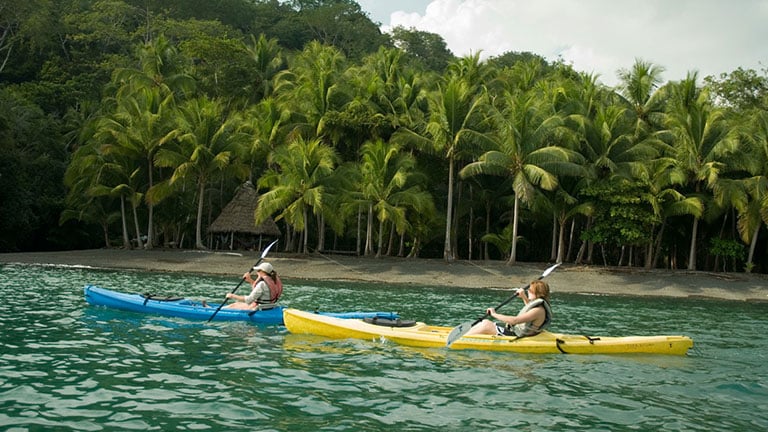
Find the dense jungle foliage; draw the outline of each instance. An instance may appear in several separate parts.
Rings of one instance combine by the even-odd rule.
[[[768,213],[768,80],[764,71],[738,69],[718,77],[699,77],[696,73],[663,83],[663,67],[640,59],[618,72],[621,84],[611,89],[596,77],[528,52],[512,52],[482,61],[480,52],[457,59],[438,35],[401,27],[384,35],[353,0],[5,0],[0,11],[0,252],[110,247],[224,248],[228,243],[207,230],[241,185],[251,181],[261,195],[254,223],[275,219],[282,232],[281,251],[341,251],[370,255],[537,261],[560,261],[667,268],[765,272]]]

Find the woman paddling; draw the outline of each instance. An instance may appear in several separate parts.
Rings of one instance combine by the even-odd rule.
[[[524,306],[516,316],[503,315],[496,312],[495,308],[486,309],[488,315],[502,322],[498,324],[486,319],[471,328],[465,335],[482,334],[499,335],[523,337],[538,334],[550,324],[552,317],[552,313],[549,301],[550,289],[546,282],[539,280],[534,280],[530,285],[526,295],[522,295],[525,291],[519,289],[517,295],[524,301]]]
[[[236,302],[224,307],[228,309],[255,309],[259,305],[276,303],[280,297],[283,289],[281,280],[274,270],[272,265],[264,261],[254,269],[258,275],[254,280],[249,271],[244,274],[243,279],[252,286],[252,290],[248,296],[238,295],[231,292],[226,294],[226,298],[236,300]]]

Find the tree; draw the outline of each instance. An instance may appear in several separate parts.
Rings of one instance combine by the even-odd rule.
[[[666,124],[672,136],[671,155],[677,162],[686,175],[687,180],[686,184],[692,188],[691,193],[704,199],[705,189],[712,189],[718,181],[721,173],[726,167],[724,159],[728,154],[736,150],[737,141],[730,131],[723,110],[713,106],[707,90],[697,86],[697,75],[691,72],[686,79],[670,85],[672,94]],[[688,270],[696,270],[697,245],[699,217],[694,216],[691,232],[691,239],[688,264]]]
[[[427,70],[442,74],[450,63],[455,60],[455,56],[447,47],[447,45],[443,38],[438,34],[417,30],[414,28],[407,29],[401,26],[397,26],[392,31],[392,38],[395,46],[402,50],[412,62],[420,65]]]
[[[197,191],[196,248],[205,249],[202,239],[202,222],[206,188],[211,181],[221,177],[234,177],[242,180],[248,175],[248,166],[244,162],[242,156],[247,137],[244,133],[240,132],[240,118],[235,114],[226,115],[221,103],[202,97],[187,101],[180,108],[177,128],[175,132],[177,142],[172,146],[165,146],[157,151],[155,162],[156,166],[173,168],[173,173],[169,179],[154,186],[148,193],[148,201],[157,203],[172,193],[174,189],[189,182],[195,185]]]
[[[326,45],[335,46],[349,58],[358,60],[370,53],[374,52],[381,46],[387,44],[387,39],[378,28],[361,9],[357,2],[350,0],[293,0],[294,5],[298,6],[300,19],[304,22],[311,32],[312,39]]]
[[[285,68],[285,61],[280,48],[276,39],[267,39],[265,35],[261,34],[257,40],[254,35],[250,35],[250,43],[246,43],[246,51],[253,66],[255,71],[254,82],[247,85],[250,91],[246,92],[252,94],[252,101],[258,102],[271,96],[274,89],[274,80],[278,73]]]
[[[323,209],[325,201],[325,183],[333,173],[337,160],[334,150],[317,139],[307,140],[297,137],[286,145],[278,147],[270,158],[270,163],[274,165],[258,181],[259,186],[269,190],[259,197],[259,204],[255,214],[255,224],[261,224],[275,213],[280,212],[275,221],[285,219],[287,223],[298,231],[303,231],[303,253],[308,253],[309,211],[319,214]]]
[[[456,253],[452,242],[454,197],[453,196],[457,160],[467,156],[471,151],[490,141],[483,133],[485,119],[484,110],[487,103],[484,93],[473,91],[471,85],[459,77],[451,76],[439,90],[430,96],[430,120],[423,131],[417,132],[401,128],[398,138],[413,143],[425,151],[441,155],[448,162],[445,238],[443,256],[446,261],[451,262],[456,259]]]
[[[146,163],[147,191],[154,186],[154,157],[159,148],[175,136],[173,121],[177,102],[177,95],[182,99],[194,89],[194,80],[182,70],[183,61],[175,47],[171,45],[165,37],[162,36],[138,47],[139,68],[126,68],[115,71],[113,79],[116,90],[116,112],[104,122],[103,132],[112,135],[113,141],[108,146],[106,151],[130,155]],[[147,249],[154,247],[154,203],[148,201]]]
[[[518,225],[521,203],[528,205],[532,204],[538,188],[550,191],[555,190],[559,184],[558,175],[577,174],[579,169],[573,162],[578,160],[578,154],[563,147],[549,144],[563,123],[559,116],[546,116],[547,111],[538,103],[543,99],[535,91],[506,91],[502,97],[500,106],[496,108],[494,117],[498,132],[498,139],[495,149],[486,152],[475,162],[469,164],[461,170],[460,175],[464,177],[486,174],[513,178],[514,202],[511,244],[508,264],[515,264],[517,256]]]
[[[747,117],[749,119],[746,126],[741,128],[744,150],[738,154],[745,156],[739,166],[744,168],[745,175],[741,178],[729,179],[721,179],[714,187],[714,196],[721,204],[730,203],[738,210],[738,231],[743,242],[750,246],[746,260],[748,272],[754,265],[754,256],[759,233],[763,225],[768,223],[768,112],[760,110]]]
[[[38,36],[38,32],[45,35],[45,29],[52,24],[49,17],[52,7],[48,0],[7,0],[0,3],[0,73],[4,72],[9,61],[16,52],[18,48],[25,40],[32,41],[32,45],[38,45],[46,40]]]
[[[620,70],[619,75],[620,80],[619,91],[633,110],[636,121],[635,134],[637,140],[641,140],[663,127],[664,111],[666,99],[666,91],[659,91],[662,82],[661,78],[664,68],[642,60],[637,59],[630,70]]]
[[[755,109],[768,110],[768,77],[765,69],[760,76],[755,70],[738,68],[729,74],[723,73],[717,78],[709,76],[704,79],[705,84],[710,88],[716,98],[716,103],[737,113],[745,113]]]
[[[323,136],[324,129],[324,116],[334,109],[343,106],[349,98],[341,91],[342,87],[338,81],[345,66],[345,58],[336,48],[313,41],[297,56],[289,69],[282,72],[276,77],[277,82],[276,97],[279,103],[293,110],[297,115],[294,124],[294,129],[305,137],[318,137]]]
[[[115,112],[104,117],[98,132],[99,139],[104,142],[102,151],[116,161],[125,164],[124,171],[129,172],[138,164],[140,171],[131,176],[140,176],[141,186],[137,192],[144,196],[154,185],[155,155],[160,148],[176,136],[172,122],[175,115],[175,105],[172,96],[162,98],[158,89],[151,88],[131,96],[122,97],[118,100]],[[154,202],[148,200],[147,248],[153,248],[153,212]]]
[[[381,140],[365,143],[362,149],[362,160],[359,167],[361,176],[359,188],[363,199],[368,205],[368,221],[366,234],[365,255],[373,253],[373,220],[374,214],[379,222],[377,251],[376,256],[381,257],[383,246],[384,223],[389,222],[393,224],[399,234],[403,234],[406,230],[408,224],[406,215],[408,207],[417,209],[423,207],[419,202],[432,199],[417,185],[413,184],[413,180],[417,175],[415,158],[408,153],[403,153],[397,145],[385,143]]]

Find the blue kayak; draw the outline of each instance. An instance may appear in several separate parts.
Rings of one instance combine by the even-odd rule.
[[[103,306],[128,311],[184,318],[191,320],[200,320],[207,321],[214,313],[221,303],[209,303],[205,305],[201,302],[184,298],[174,298],[164,297],[147,294],[126,294],[87,284],[84,288],[85,299],[90,305]],[[212,321],[248,321],[256,324],[273,325],[283,325],[283,305],[263,305],[255,310],[242,310],[221,308]],[[398,319],[398,314],[394,312],[317,312],[322,315],[348,319],[360,319],[371,318]]]

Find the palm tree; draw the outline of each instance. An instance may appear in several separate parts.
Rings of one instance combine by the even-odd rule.
[[[346,75],[356,99],[349,104],[363,107],[369,114],[365,121],[372,138],[387,137],[400,126],[411,127],[418,122],[423,120],[423,114],[428,106],[423,76],[404,63],[402,50],[382,47],[377,52],[366,57],[361,67],[350,68]]]
[[[726,122],[724,111],[715,107],[711,102],[708,91],[697,86],[697,73],[689,73],[686,79],[672,84],[670,104],[667,116],[666,125],[672,135],[671,156],[685,173],[688,185],[692,188],[692,195],[704,197],[704,188],[712,190],[726,166],[723,160],[730,153],[736,150],[736,142]],[[688,264],[688,270],[696,270],[697,244],[699,217],[694,216],[691,232],[691,239]]]
[[[660,87],[662,82],[661,76],[665,69],[660,66],[642,60],[637,59],[630,70],[620,70],[619,75],[620,80],[619,89],[621,94],[632,108],[636,119],[635,130],[636,139],[641,140],[663,127],[665,102],[667,97],[665,87]]]
[[[305,137],[322,137],[324,130],[323,117],[334,109],[343,106],[349,98],[341,91],[340,77],[345,66],[345,60],[340,51],[333,47],[323,45],[316,41],[312,41],[297,55],[289,69],[281,72],[276,77],[276,87],[275,92],[279,102],[302,117],[295,122],[294,128]]]
[[[252,33],[250,36],[250,43],[245,44],[246,52],[254,67],[256,77],[258,81],[253,84],[250,93],[253,101],[258,102],[271,96],[274,89],[274,80],[278,73],[283,70],[285,61],[282,55],[277,39],[267,39],[265,35],[261,34],[258,39]]]
[[[122,217],[123,241],[125,249],[130,249],[130,241],[128,237],[125,214],[124,197],[121,193],[113,194],[114,188],[109,185],[115,180],[110,174],[108,168],[110,164],[98,150],[93,141],[80,147],[73,156],[64,176],[64,183],[69,189],[67,200],[67,208],[61,213],[60,223],[73,219],[101,224],[106,247],[110,248],[109,233],[109,226],[117,214],[110,209],[112,200],[118,195],[121,203],[121,212],[117,216]]]
[[[631,106],[626,100],[618,98],[613,92],[599,85],[595,75],[580,74],[579,78],[566,87],[567,97],[562,109],[568,125],[580,142],[579,152],[583,157],[583,168],[585,172],[570,194],[582,201],[578,205],[595,208],[593,204],[582,200],[589,195],[579,191],[586,191],[593,185],[604,182],[610,183],[613,178],[632,180],[647,180],[649,175],[646,162],[659,156],[659,143],[645,132],[638,133],[637,119]],[[580,250],[578,260],[588,244],[588,260],[591,260],[593,242],[585,241]],[[595,221],[591,211],[583,214],[588,214],[587,224],[590,228]]]
[[[168,167],[173,169],[173,173],[169,179],[158,184],[148,191],[148,202],[158,203],[170,195],[174,189],[187,182],[194,184],[197,191],[196,248],[205,249],[202,239],[202,222],[206,188],[210,181],[222,176],[243,179],[247,176],[248,168],[241,156],[248,137],[240,131],[240,118],[235,115],[225,115],[222,103],[203,97],[186,101],[181,107],[176,132],[176,145],[164,147],[158,150],[155,159],[155,164],[160,167]]]
[[[251,165],[250,181],[255,184],[254,173],[258,162],[267,160],[268,156],[284,141],[291,123],[291,111],[277,102],[274,98],[270,97],[261,101],[247,110],[244,116],[243,128],[251,137],[251,144],[248,150],[249,155],[248,159]]]
[[[579,154],[564,147],[548,144],[558,129],[564,125],[560,116],[545,117],[547,110],[538,105],[542,98],[535,91],[505,91],[501,105],[494,115],[498,128],[498,141],[494,150],[487,151],[475,162],[469,164],[461,170],[460,175],[466,177],[484,174],[511,177],[513,186],[514,200],[511,246],[508,264],[514,264],[516,260],[520,204],[532,205],[538,188],[550,191],[555,190],[559,184],[558,175],[578,174],[580,168],[575,162],[579,160]]]
[[[417,174],[415,170],[416,166],[415,158],[408,153],[403,153],[397,145],[386,143],[380,139],[363,145],[362,152],[362,160],[360,164],[361,181],[359,186],[362,198],[368,205],[368,219],[365,250],[365,255],[372,254],[373,217],[375,215],[379,222],[377,251],[375,256],[380,257],[382,253],[384,228],[385,222],[391,222],[399,234],[405,233],[407,225],[407,219],[406,215],[408,207],[420,208],[419,202],[432,198],[418,186],[412,184],[414,178]]]
[[[661,253],[662,241],[669,217],[682,216],[702,217],[704,209],[703,203],[699,196],[686,196],[677,189],[685,183],[687,177],[672,158],[662,157],[648,162],[648,166],[651,176],[647,183],[654,214],[659,218],[658,231],[656,226],[652,227],[651,240],[646,255],[645,267],[649,269],[656,267]]]
[[[182,99],[193,92],[195,87],[195,81],[184,69],[184,60],[174,45],[163,35],[160,35],[146,43],[138,46],[136,56],[139,62],[139,68],[123,68],[115,70],[112,81],[118,88],[117,98],[128,96],[136,92],[142,92],[148,89],[157,89],[163,97],[173,95],[177,98]]]
[[[303,231],[303,253],[308,253],[309,211],[319,214],[324,210],[326,198],[326,183],[334,172],[338,157],[332,148],[322,143],[320,139],[305,140],[298,137],[286,145],[278,147],[270,157],[270,163],[274,165],[258,181],[259,186],[269,190],[260,196],[259,203],[255,216],[256,224],[260,224],[275,213],[281,212],[274,220],[285,219],[287,223],[298,231]]]
[[[160,35],[137,48],[138,68],[126,68],[118,69],[114,72],[111,85],[115,87],[115,112],[104,121],[100,133],[111,135],[114,143],[107,146],[106,152],[126,155],[138,162],[146,162],[147,190],[151,189],[154,184],[153,159],[158,149],[172,138],[174,110],[177,100],[182,99],[193,91],[195,86],[192,77],[186,73],[182,59],[178,51],[164,36]],[[154,205],[148,201],[147,249],[154,246]]]
[[[728,161],[734,163],[743,169],[744,177],[725,180],[720,180],[714,187],[715,198],[723,205],[727,202],[734,206],[738,212],[738,232],[743,242],[750,245],[747,260],[747,269],[751,269],[754,264],[754,256],[759,232],[764,224],[768,224],[768,112],[762,111],[756,111],[747,117],[747,126],[738,126],[742,133],[744,148],[742,152],[738,152],[737,156],[745,156],[734,161],[731,157]]]
[[[457,161],[466,158],[483,145],[490,145],[491,141],[484,133],[486,118],[484,112],[487,106],[487,99],[484,92],[473,92],[471,85],[457,77],[449,77],[447,82],[430,96],[430,119],[423,131],[419,132],[404,128],[399,131],[397,139],[412,143],[425,151],[440,154],[448,161],[448,170],[445,238],[444,245],[444,259],[449,262],[455,261],[456,255],[452,240],[455,172]]]
[[[157,88],[148,88],[130,95],[118,98],[115,112],[105,117],[99,128],[99,138],[105,143],[101,150],[116,161],[126,164],[122,171],[131,172],[137,164],[142,167],[140,176],[147,181],[145,189],[136,191],[143,195],[154,186],[154,161],[157,151],[176,136],[173,124],[175,112],[175,105],[172,94],[162,98]],[[153,248],[153,221],[154,203],[148,201],[148,219],[146,248]]]

